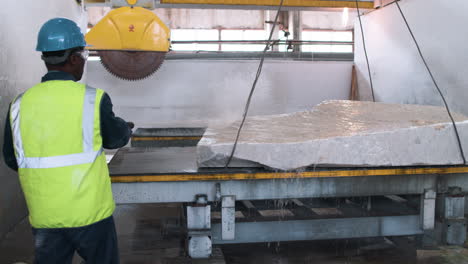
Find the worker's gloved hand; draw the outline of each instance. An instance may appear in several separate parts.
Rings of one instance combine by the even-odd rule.
[[[132,122],[127,122],[128,127],[131,129],[133,129],[135,126],[136,125]]]

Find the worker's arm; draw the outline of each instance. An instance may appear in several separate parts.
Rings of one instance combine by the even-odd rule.
[[[127,122],[120,118],[115,116],[112,109],[113,106],[110,97],[105,93],[102,98],[100,107],[101,117],[101,135],[103,139],[103,147],[107,149],[113,149],[120,148],[126,145],[131,137],[132,131]]]
[[[7,114],[4,133],[4,137],[3,152],[4,160],[7,165],[7,166],[16,171],[18,171],[18,167],[17,162],[15,155],[13,143],[13,139],[12,134],[10,122],[10,109],[9,109]]]

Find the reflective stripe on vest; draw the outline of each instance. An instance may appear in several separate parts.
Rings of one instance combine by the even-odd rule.
[[[20,109],[22,94],[17,97],[11,107],[11,112],[12,128],[14,135],[14,144],[18,166],[20,168],[40,169],[41,168],[54,168],[84,164],[94,162],[99,155],[103,152],[102,148],[97,151],[93,151],[94,125],[94,114],[96,94],[96,89],[86,86],[83,109],[82,129],[83,143],[83,152],[74,154],[48,157],[25,157],[20,127],[21,110]]]

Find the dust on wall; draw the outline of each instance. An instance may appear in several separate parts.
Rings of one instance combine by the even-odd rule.
[[[413,104],[442,105],[442,101],[418,53],[414,43],[395,4],[388,6],[365,15],[362,18],[366,43],[376,99],[383,102]],[[466,47],[468,36],[464,27],[468,22],[466,11],[468,7],[468,2],[463,0],[444,1],[434,0],[400,0],[400,5],[411,27],[425,57],[436,79],[452,110],[468,115],[468,53]],[[357,67],[360,94],[362,100],[370,100],[370,87],[359,26],[356,24],[355,62]]]
[[[104,89],[113,99],[115,114],[135,123],[139,127],[196,126],[202,126],[219,123],[231,122],[240,118],[258,66],[258,61],[254,60],[167,60],[155,74],[146,79],[136,82],[131,82],[119,79],[108,73],[99,61],[88,62],[88,81],[90,85]],[[306,110],[327,99],[348,99],[351,77],[352,62],[316,61],[298,61],[266,60],[262,74],[252,100],[250,115],[259,115],[278,114]]]

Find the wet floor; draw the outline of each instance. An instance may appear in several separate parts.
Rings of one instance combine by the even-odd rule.
[[[248,247],[245,245],[235,245],[222,248],[227,263],[240,263],[245,264],[264,263],[287,264],[292,263],[296,264],[309,263],[344,264],[367,263],[365,264],[378,263],[386,264],[395,263],[416,263],[416,251],[412,250],[413,246],[411,240],[402,239],[408,244],[408,248],[398,247],[392,242],[381,239],[355,239],[351,240],[320,241],[310,242],[295,242],[283,243],[255,244]]]
[[[313,263],[336,264],[374,264],[378,263],[387,264],[426,263],[430,264],[447,263],[461,264],[468,263],[468,250],[462,247],[453,247],[434,250],[416,250],[416,240],[412,237],[342,240],[306,242],[272,243],[265,243],[223,246],[215,249],[217,257],[210,261],[202,261],[194,262],[187,257],[185,252],[184,233],[180,228],[181,206],[177,204],[148,204],[144,205],[119,205],[114,213],[119,239],[119,246],[122,264],[180,264],[184,263],[273,264],[292,264]],[[31,231],[28,222],[24,219],[0,244],[0,264],[9,264],[17,262],[33,263],[33,243]],[[76,257],[73,263],[81,263],[80,258]]]

